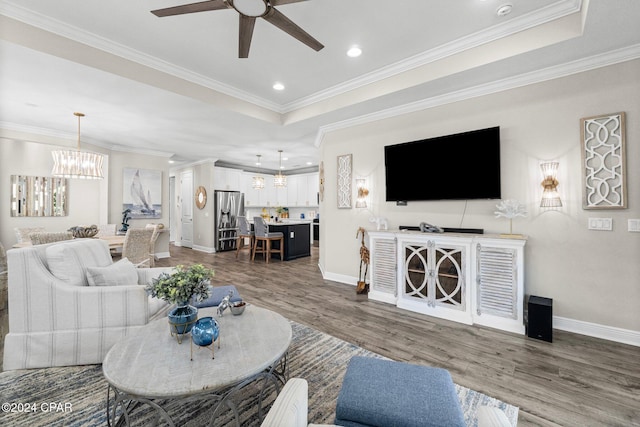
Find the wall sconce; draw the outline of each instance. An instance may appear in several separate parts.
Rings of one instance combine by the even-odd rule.
[[[366,187],[366,179],[355,179],[356,183],[357,195],[355,207],[358,208],[367,208],[367,204],[366,200],[369,193],[369,191]]]
[[[540,207],[545,208],[551,208],[562,207],[562,203],[558,191],[557,192],[558,181],[556,178],[559,162],[547,162],[540,165],[543,176],[543,180],[541,184],[544,188],[542,197]]]

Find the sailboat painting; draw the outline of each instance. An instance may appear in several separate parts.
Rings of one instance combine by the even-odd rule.
[[[162,198],[162,171],[132,168],[123,168],[123,210],[130,209],[130,218],[161,218]]]

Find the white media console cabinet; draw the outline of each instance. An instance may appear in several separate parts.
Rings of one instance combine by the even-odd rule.
[[[449,233],[424,233],[415,231],[402,230],[398,231],[368,231],[371,268],[369,299],[395,304],[400,308],[463,323],[483,325],[521,334],[525,332],[523,317],[524,303],[524,249],[526,238],[503,237],[496,235]]]

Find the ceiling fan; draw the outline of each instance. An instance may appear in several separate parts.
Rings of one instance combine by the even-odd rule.
[[[325,46],[314,38],[280,12],[273,7],[307,0],[209,0],[151,11],[155,16],[162,17],[231,8],[236,10],[240,15],[239,38],[239,58],[248,58],[252,36],[256,18],[262,18],[318,52]]]

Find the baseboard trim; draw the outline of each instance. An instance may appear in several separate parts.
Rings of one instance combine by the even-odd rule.
[[[170,257],[170,252],[157,252],[154,254],[157,259],[168,258]]]
[[[346,284],[350,285],[355,287],[357,283],[358,279],[356,277],[334,273],[326,273],[321,270],[324,279]]]
[[[192,248],[194,250],[207,253],[215,253],[215,249],[211,247],[206,247],[198,245],[193,245]]]
[[[560,330],[607,340],[635,346],[640,346],[640,331],[636,331],[587,322],[557,316],[553,316],[553,328]]]
[[[588,336],[640,347],[640,331],[636,331],[587,322],[577,320],[558,316],[553,316],[553,328],[564,331]],[[358,280],[357,277],[328,272],[326,272],[319,266],[324,279],[355,286]],[[395,296],[394,299],[382,297],[378,295],[370,295],[371,299],[395,304]],[[522,333],[518,330],[517,333]]]

